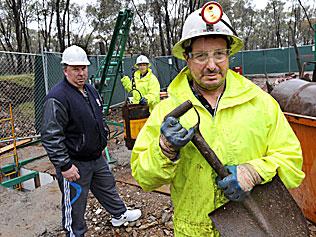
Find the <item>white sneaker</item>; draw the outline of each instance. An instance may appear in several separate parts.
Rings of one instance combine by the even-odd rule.
[[[141,217],[141,210],[139,209],[135,209],[131,210],[128,210],[124,213],[118,218],[112,217],[112,218],[111,222],[113,226],[118,227],[124,224],[124,223],[129,222],[135,221]]]

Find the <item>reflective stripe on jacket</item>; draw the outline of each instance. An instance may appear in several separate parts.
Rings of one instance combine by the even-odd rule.
[[[146,98],[149,106],[150,112],[152,111],[156,104],[160,103],[160,85],[158,80],[149,67],[147,73],[144,77],[140,78],[140,72],[138,69],[134,74],[136,89],[140,91],[141,95]],[[129,92],[132,90],[132,85],[131,80],[127,77],[123,77],[121,80],[123,86],[126,91]],[[137,91],[133,91],[133,102],[134,104],[138,104],[141,97]]]
[[[188,82],[191,77],[188,68],[184,68],[173,81],[168,88],[169,97],[156,106],[137,138],[132,154],[131,161],[132,173],[134,177],[144,190],[150,191],[164,184],[170,184],[172,201],[174,206],[174,226],[175,236],[218,236],[218,232],[214,228],[207,214],[222,205],[227,201],[215,183],[216,174],[191,142],[180,150],[180,158],[175,164],[162,154],[159,145],[160,127],[164,116],[186,100],[191,100],[200,115],[200,131],[205,140],[214,151],[224,165],[237,165],[243,163],[252,164],[263,179],[263,183],[270,181],[277,173],[288,188],[297,187],[303,180],[305,174],[301,171],[302,165],[302,154],[299,142],[279,107],[278,103],[269,95],[247,79],[231,70],[228,70],[226,80],[226,88],[219,102],[216,114],[213,118],[193,94]],[[187,129],[195,125],[197,121],[196,111],[192,109],[180,118],[180,123]]]

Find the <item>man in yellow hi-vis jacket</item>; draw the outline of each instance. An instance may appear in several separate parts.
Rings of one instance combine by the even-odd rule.
[[[124,76],[121,80],[123,86],[126,91],[129,92],[135,87],[138,91],[135,90],[132,92],[133,96],[133,103],[136,104],[144,104],[142,105],[148,104],[150,113],[153,110],[154,106],[160,102],[160,85],[158,80],[150,68],[150,64],[148,59],[145,55],[141,55],[137,58],[135,66],[138,69],[134,72],[132,82],[128,76]]]
[[[172,201],[174,206],[174,228],[175,236],[220,236],[208,216],[209,212],[221,206],[229,200],[240,201],[255,185],[269,182],[277,173],[287,188],[293,188],[299,186],[305,176],[302,170],[302,154],[300,144],[279,107],[278,103],[269,95],[244,77],[229,69],[229,57],[239,51],[243,47],[243,42],[235,33],[227,16],[223,13],[222,18],[227,24],[219,21],[210,27],[201,16],[201,8],[188,16],[184,24],[181,40],[173,48],[173,56],[186,61],[188,65],[176,77],[168,87],[169,98],[164,100],[156,106],[140,133],[132,151],[131,164],[133,176],[145,191],[150,191],[164,184],[170,184]],[[230,175],[222,179],[217,180],[217,175],[190,140],[195,132],[192,128],[197,122],[197,113],[192,109],[178,119],[170,117],[164,121],[164,116],[186,100],[190,100],[200,115],[200,130],[203,137],[229,171]]]

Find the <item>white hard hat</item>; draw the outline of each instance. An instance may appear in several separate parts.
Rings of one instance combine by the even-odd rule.
[[[140,57],[137,57],[136,61],[136,65],[139,64],[144,63],[149,64],[149,60],[146,56],[142,55],[138,56]]]
[[[183,60],[185,59],[183,55],[185,51],[183,45],[186,41],[195,37],[213,35],[220,35],[227,36],[229,41],[231,42],[230,47],[230,55],[237,53],[243,46],[243,41],[237,36],[233,32],[231,28],[227,26],[220,20],[216,23],[211,26],[204,21],[201,15],[202,7],[189,15],[186,20],[183,26],[182,37],[180,41],[175,44],[172,50],[173,55],[178,58]],[[221,19],[231,26],[231,22],[230,21],[224,12]]]
[[[87,55],[85,51],[80,47],[75,45],[73,45],[65,49],[62,55],[62,59],[61,64],[74,65],[90,65],[90,63],[87,57]]]

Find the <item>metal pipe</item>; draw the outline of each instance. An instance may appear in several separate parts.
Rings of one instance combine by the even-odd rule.
[[[40,135],[36,135],[32,136],[22,137],[17,137],[15,140],[18,141],[27,139],[40,138]],[[7,142],[12,142],[13,140],[14,139],[8,139],[6,140],[0,140],[0,143]]]

